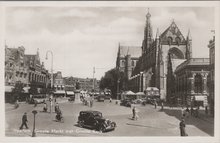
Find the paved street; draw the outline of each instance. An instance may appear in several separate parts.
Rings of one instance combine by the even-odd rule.
[[[33,121],[33,114],[31,113],[34,109],[38,111],[36,118],[36,135],[39,136],[179,136],[179,129],[180,109],[177,108],[171,109],[167,107],[161,112],[159,107],[155,110],[153,105],[137,106],[138,114],[140,118],[136,121],[131,120],[132,112],[132,108],[125,107],[115,104],[114,100],[111,104],[107,99],[104,103],[102,102],[94,102],[94,106],[91,108],[80,103],[68,102],[66,98],[58,100],[60,107],[63,112],[64,119],[64,123],[56,122],[55,119],[55,113],[50,114],[49,112],[47,113],[42,112],[43,104],[39,104],[36,108],[31,104],[21,103],[19,109],[13,109],[11,104],[6,104],[6,136],[25,136],[30,137],[32,133]],[[115,130],[106,133],[102,133],[98,132],[88,129],[81,128],[76,125],[79,112],[83,110],[97,110],[103,113],[104,117],[116,122],[117,126]],[[209,117],[204,117],[202,116],[199,118],[190,117],[186,119],[186,130],[189,136],[213,136],[214,124],[213,118]],[[21,118],[24,112],[27,112],[29,129],[19,130],[19,126],[21,125]]]

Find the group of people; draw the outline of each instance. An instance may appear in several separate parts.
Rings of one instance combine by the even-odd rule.
[[[188,107],[185,109],[182,107],[181,112],[182,117],[185,118],[185,117],[188,118],[190,114],[192,116],[193,116],[197,118],[199,115],[199,107],[195,108],[195,110],[192,106],[190,110]]]

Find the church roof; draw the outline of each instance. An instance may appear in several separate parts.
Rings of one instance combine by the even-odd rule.
[[[184,37],[174,21],[171,23],[171,24],[160,36],[161,41],[164,42],[169,40],[169,38],[172,38],[172,42],[176,42],[175,41],[177,37],[180,38],[181,43],[182,43],[184,42],[185,44],[185,39]]]
[[[121,46],[120,44],[119,51],[120,57],[125,57],[126,55],[130,55],[131,57],[138,58],[141,56],[142,52],[142,50],[140,46]]]
[[[177,72],[188,66],[209,66],[209,58],[192,58],[188,60],[187,60],[178,66],[176,68],[175,72]]]

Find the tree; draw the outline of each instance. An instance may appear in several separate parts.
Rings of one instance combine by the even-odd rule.
[[[81,87],[79,81],[77,81],[76,84],[76,89],[80,89]]]
[[[31,82],[30,86],[29,93],[33,95],[38,93],[37,85],[36,82],[32,81],[34,82]]]
[[[22,84],[21,81],[19,81],[15,83],[15,86],[13,90],[12,91],[13,98],[12,101],[14,102],[20,97],[18,96],[24,92],[24,91],[23,87],[24,88],[23,82]]]
[[[119,72],[116,68],[110,70],[105,73],[104,77],[101,78],[99,88],[100,86],[100,89],[104,90],[106,88],[110,89],[112,92],[113,98],[116,98],[117,94],[117,90],[118,82],[119,80],[119,91],[127,89],[126,88],[125,82],[127,81],[125,74],[123,72]]]

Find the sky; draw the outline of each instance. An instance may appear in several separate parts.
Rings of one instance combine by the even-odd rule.
[[[40,54],[41,62],[44,62],[46,68],[51,69],[51,55],[48,60],[45,59],[47,50],[51,50],[53,53],[53,61],[54,72],[61,71],[63,76],[70,76],[86,78],[93,78],[93,67],[95,67],[95,78],[99,79],[104,76],[105,72],[116,66],[116,60],[119,42],[121,45],[134,46],[141,46],[144,36],[144,31],[148,7],[44,7],[30,7],[7,7],[5,13],[5,37],[6,44],[10,47],[25,46],[25,54],[36,54],[38,48]],[[212,39],[213,33],[210,31],[214,29],[214,9],[210,7],[149,7],[149,11],[151,15],[151,21],[153,28],[153,36],[155,37],[157,27],[161,34],[171,23],[174,20],[177,25],[184,36],[186,36],[190,28],[192,38],[192,50],[194,58],[205,57],[207,58],[209,50],[207,47],[209,40]]]

